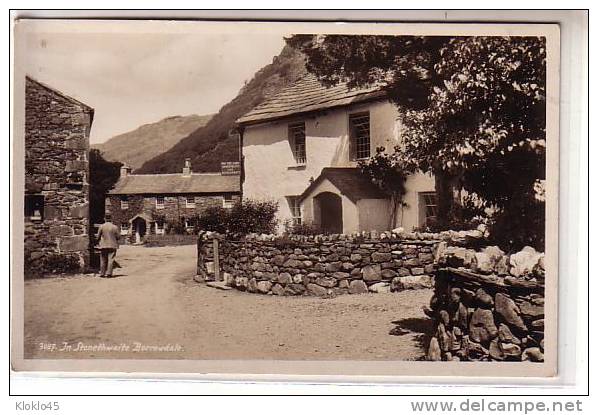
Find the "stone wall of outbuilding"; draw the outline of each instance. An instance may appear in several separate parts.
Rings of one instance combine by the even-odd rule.
[[[78,264],[82,270],[89,262],[89,172],[88,161],[89,135],[93,114],[92,109],[28,77],[26,81],[25,120],[25,176],[26,186],[25,199],[34,196],[43,199],[43,214],[39,217],[25,217],[24,250],[25,274],[29,276],[52,271],[50,263],[55,263],[59,269],[66,263]]]

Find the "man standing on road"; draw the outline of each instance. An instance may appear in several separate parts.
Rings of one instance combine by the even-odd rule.
[[[99,243],[100,255],[100,277],[105,277],[110,278],[112,276],[114,261],[118,247],[118,243],[120,236],[119,228],[111,222],[111,216],[108,212],[105,216],[105,221],[98,229],[97,239]]]

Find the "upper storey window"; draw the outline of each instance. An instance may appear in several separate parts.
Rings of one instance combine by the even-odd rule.
[[[352,160],[360,160],[370,158],[370,116],[367,112],[365,113],[351,114],[349,119],[351,150],[351,156]]]
[[[293,154],[296,164],[301,165],[306,164],[306,145],[305,124],[304,122],[298,123],[290,124],[288,128],[289,139]]]

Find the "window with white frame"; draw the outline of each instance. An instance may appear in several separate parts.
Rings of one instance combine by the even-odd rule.
[[[162,209],[164,208],[165,200],[164,196],[156,196],[156,208],[158,209]]]
[[[155,222],[155,233],[158,234],[164,234],[164,223],[160,221],[156,221],[158,222]]]
[[[187,196],[186,199],[186,207],[189,208],[195,208],[195,196]]]
[[[299,201],[299,196],[287,196],[287,199],[292,218],[292,224],[295,225],[301,225],[302,221],[301,213],[301,209]]]
[[[349,115],[350,136],[351,158],[354,160],[360,160],[370,158],[370,117],[369,113],[359,113]]]
[[[420,192],[420,210],[421,218],[420,222],[424,225],[428,225],[435,221],[437,216],[437,200],[435,192]]]
[[[185,228],[189,229],[187,230],[194,228],[195,224],[195,222],[194,218],[185,218]]]
[[[120,226],[120,231],[121,235],[128,235],[130,231],[130,224],[127,222],[122,222]]]
[[[303,122],[299,123],[295,123],[288,126],[288,131],[289,139],[295,161],[296,164],[301,165],[306,164],[306,146],[305,123]]]
[[[125,210],[129,208],[128,199],[128,197],[126,196],[121,196],[120,201],[121,210]]]
[[[228,209],[233,207],[234,203],[234,200],[232,195],[224,195],[223,198],[223,207]]]

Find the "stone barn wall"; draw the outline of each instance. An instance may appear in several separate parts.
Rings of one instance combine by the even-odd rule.
[[[434,250],[439,240],[432,238],[420,238],[406,239],[390,237],[368,238],[340,235],[312,237],[294,236],[285,239],[249,238],[241,241],[221,240],[219,246],[221,267],[226,284],[240,290],[256,293],[280,295],[304,295],[331,296],[348,293],[387,292],[413,288],[429,288],[433,287],[434,259]]]
[[[438,269],[435,275],[435,293],[431,301],[431,316],[435,321],[435,328],[430,341],[427,354],[428,360],[465,361],[544,361],[544,256],[528,246],[518,253],[508,256],[496,247],[488,247],[478,252],[471,250],[441,245],[438,250]]]
[[[26,185],[25,202],[26,208],[31,198],[36,197],[43,201],[41,207],[42,217],[25,216],[24,257],[26,274],[53,271],[47,268],[49,263],[55,261],[60,265],[60,257],[75,261],[83,269],[89,261],[89,171],[88,162],[89,134],[93,117],[93,109],[46,86],[28,77],[26,81],[25,120],[25,163]]]

